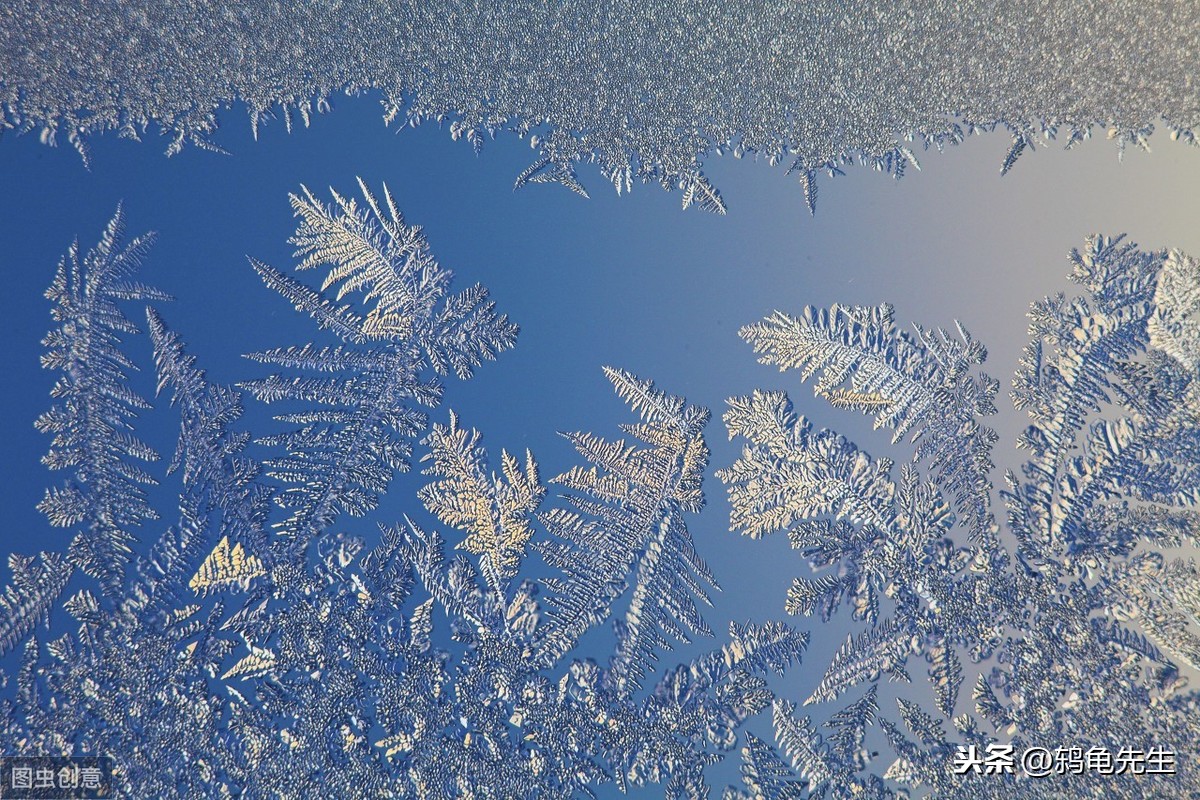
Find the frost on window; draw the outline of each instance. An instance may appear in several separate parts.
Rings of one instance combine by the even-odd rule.
[[[1098,131],[1119,146],[1144,148],[1157,125],[1192,143],[1200,104],[1192,69],[1200,20],[1194,4],[1168,1],[1123,4],[991,3],[773,2],[732,9],[713,2],[639,3],[370,2],[306,3],[245,2],[215,9],[152,2],[75,4],[20,1],[6,6],[0,27],[0,127],[39,132],[43,141],[68,140],[86,156],[88,135],[110,130],[135,139],[155,130],[170,139],[169,153],[189,143],[212,148],[218,110],[244,100],[254,128],[278,115],[289,128],[328,108],[336,95],[378,90],[389,125],[437,121],[477,150],[502,131],[528,139],[536,155],[516,183],[555,182],[587,196],[576,167],[591,163],[619,193],[646,182],[681,191],[682,203],[722,213],[726,206],[702,166],[713,153],[760,156],[798,176],[807,205],[815,207],[818,177],[856,162],[900,178],[930,148],[940,149],[978,131],[1002,128],[1013,141],[999,169],[1007,173],[1023,153],[1053,141],[1068,147]]]
[[[619,369],[604,371],[632,418],[615,441],[585,432],[566,435],[584,463],[551,480],[565,495],[551,502],[534,455],[501,453],[496,461],[453,412],[430,425],[442,375],[463,378],[513,344],[516,329],[478,286],[455,294],[418,228],[405,224],[385,188],[380,199],[363,187],[364,204],[335,194],[328,206],[306,191],[296,195],[298,270],[322,273],[320,288],[252,260],[267,285],[317,322],[338,345],[299,344],[251,355],[279,373],[234,387],[213,383],[157,309],[145,310],[158,391],[180,420],[177,450],[154,478],[137,464],[153,455],[134,436],[134,409],[150,413],[153,405],[128,389],[133,304],[166,298],[133,277],[148,239],[121,248],[119,214],[92,253],[80,259],[73,247],[50,289],[60,326],[47,337],[47,365],[66,372],[54,394],[63,401],[38,424],[56,436],[51,455],[73,470],[72,502],[57,501],[50,519],[81,528],[66,556],[10,557],[13,582],[0,597],[0,646],[23,646],[22,663],[0,701],[0,740],[28,755],[112,754],[121,797],[578,797],[613,786],[625,791],[655,785],[672,796],[707,796],[706,768],[737,747],[740,729],[776,699],[767,681],[798,662],[808,638],[780,621],[737,624],[681,665],[663,664],[663,653],[675,643],[713,636],[701,612],[718,588],[687,527],[702,508],[708,412]],[[401,517],[378,532],[357,518],[379,508],[396,473],[417,461],[427,480],[416,496],[389,498]],[[287,406],[283,432],[254,438],[242,427],[246,397]],[[179,489],[178,506],[153,516],[139,488],[153,479]],[[602,663],[580,654],[579,638],[611,622],[609,657]],[[154,534],[146,548],[129,548],[133,521]],[[58,604],[71,575],[71,563],[87,578]]]
[[[243,389],[264,403],[288,402],[305,408],[277,416],[290,430],[259,439],[280,454],[264,463],[269,475],[288,487],[274,498],[289,514],[274,527],[292,541],[291,548],[300,553],[343,512],[358,517],[374,509],[396,471],[408,469],[412,443],[428,425],[424,408],[436,407],[442,398],[439,377],[452,373],[470,379],[474,369],[514,344],[518,329],[503,313],[498,315],[485,287],[477,285],[454,295],[449,290],[452,275],[437,264],[419,227],[406,225],[385,186],[381,202],[360,182],[364,205],[333,192],[334,205],[324,206],[307,189],[290,199],[300,224],[291,242],[297,247],[298,271],[323,270],[320,292],[252,258],[251,263],[266,284],[341,340],[340,346],[292,345],[247,356],[252,359],[287,371],[241,384]],[[342,303],[349,296],[360,297],[355,307]]]
[[[1178,252],[1144,252],[1122,240],[1096,236],[1070,256],[1078,296],[1050,296],[1031,305],[1029,342],[1013,379],[1011,399],[1031,422],[1015,443],[1027,458],[1019,471],[1004,474],[999,522],[992,506],[992,448],[998,437],[986,424],[999,384],[979,370],[986,353],[966,330],[900,329],[889,306],[809,308],[797,315],[778,313],[741,331],[764,363],[797,373],[833,406],[860,410],[913,449],[913,462],[898,467],[798,414],[783,391],[763,391],[731,399],[724,418],[731,436],[744,442],[741,458],[718,473],[729,489],[733,528],[753,538],[784,531],[808,564],[781,602],[789,613],[828,620],[842,608],[858,620],[803,703],[838,704],[823,733],[791,703],[777,699],[773,711],[777,748],[757,738],[744,745],[744,783],[753,797],[796,797],[799,785],[817,797],[888,797],[896,789],[956,798],[1031,796],[1116,797],[1177,796],[1200,780],[1194,758],[1182,759],[1176,776],[1054,775],[1017,786],[1015,775],[953,775],[952,756],[960,745],[1150,747],[1192,754],[1200,747],[1195,690],[1186,688],[1200,666],[1200,574],[1186,550],[1200,543],[1200,384],[1195,260]],[[884,680],[928,684],[890,708],[875,700]],[[864,728],[878,724],[894,753],[877,759],[862,746]]]
[[[443,380],[465,381],[515,344],[517,328],[478,285],[458,292],[419,228],[404,221],[385,186],[378,196],[360,182],[361,201],[333,192],[329,204],[304,188],[293,197],[297,277],[251,259],[267,287],[315,323],[314,339],[249,355],[268,375],[229,386],[212,382],[158,306],[170,299],[137,277],[152,237],[125,240],[120,209],[91,250],[70,247],[46,292],[54,311],[42,363],[60,375],[37,428],[51,437],[45,465],[66,475],[39,503],[50,524],[72,532],[36,556],[10,555],[11,582],[0,594],[0,650],[22,649],[15,675],[0,674],[0,737],[27,755],[111,754],[122,796],[565,797],[651,788],[671,797],[710,797],[711,765],[740,751],[741,785],[724,789],[724,798],[877,797],[1174,797],[1198,783],[1195,674],[1200,670],[1200,574],[1190,553],[1200,542],[1200,269],[1195,258],[1095,235],[1069,257],[1077,294],[1049,296],[1031,305],[1028,341],[1008,398],[1030,421],[1014,444],[1024,462],[998,476],[994,415],[1001,384],[982,370],[987,351],[965,328],[898,327],[891,305],[778,312],[740,332],[763,362],[807,383],[832,406],[865,414],[913,457],[901,466],[798,413],[785,391],[761,390],[730,399],[723,420],[742,455],[716,472],[730,496],[732,528],[754,539],[784,531],[807,565],[780,596],[779,612],[813,619],[817,636],[838,624],[832,655],[809,676],[795,671],[810,634],[770,617],[712,631],[704,613],[721,591],[692,534],[705,505],[709,411],[620,368],[603,372],[629,413],[617,436],[566,432],[579,463],[547,481],[532,452],[488,454],[480,433],[440,406]],[[1033,785],[1017,774],[956,773],[955,753],[999,747],[1162,748],[1178,755],[1174,775],[1054,774]],[[137,434],[141,418],[157,412],[178,421],[177,445],[166,464]],[[246,401],[274,412],[275,431],[246,431]],[[139,365],[154,372],[157,404],[130,386]],[[424,480],[410,495],[393,487],[397,473],[416,467]],[[682,642],[693,646],[679,665],[665,655]],[[149,486],[179,501],[152,505]],[[152,353],[138,365],[136,336]]]
[[[135,435],[133,424],[138,412],[150,407],[148,402],[127,386],[128,373],[137,368],[123,353],[122,340],[140,331],[122,309],[122,301],[165,301],[170,297],[138,280],[137,273],[155,238],[150,233],[124,244],[124,214],[119,206],[97,245],[82,256],[76,242],[61,261],[46,295],[54,304],[52,316],[57,325],[44,339],[43,367],[61,373],[51,393],[58,402],[35,421],[38,430],[53,437],[43,463],[53,471],[66,470],[70,476],[60,486],[49,488],[39,506],[52,526],[76,529],[67,560],[114,591],[120,584],[137,526],[158,516],[150,506],[145,489],[157,481],[142,465],[159,459],[158,453]],[[69,574],[67,570],[37,570],[26,580],[17,581],[29,592],[45,592],[48,599]],[[8,645],[0,636],[0,648]]]

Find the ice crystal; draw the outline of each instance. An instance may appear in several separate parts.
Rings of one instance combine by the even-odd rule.
[[[121,337],[139,332],[118,306],[121,300],[166,300],[168,296],[137,281],[136,273],[153,241],[153,234],[139,237],[123,247],[124,217],[119,207],[96,246],[81,258],[77,242],[60,263],[46,296],[54,303],[53,319],[60,324],[44,338],[43,367],[62,372],[51,393],[62,401],[36,420],[38,430],[54,436],[50,450],[42,460],[51,470],[73,469],[75,478],[47,491],[39,507],[53,526],[82,528],[71,544],[69,561],[113,589],[119,586],[136,526],[157,516],[147,501],[144,487],[156,480],[137,463],[158,460],[155,450],[132,434],[132,422],[138,411],[150,405],[127,386],[127,371],[135,368],[121,350]]]
[[[496,315],[486,289],[477,285],[457,295],[448,294],[451,275],[436,263],[419,228],[405,224],[385,186],[381,205],[360,180],[366,208],[334,192],[335,205],[327,208],[306,190],[290,199],[301,222],[293,241],[302,259],[296,269],[328,268],[321,290],[338,287],[330,299],[264,264],[251,260],[264,281],[345,343],[339,347],[293,346],[250,355],[254,360],[301,372],[246,382],[242,386],[262,402],[298,401],[318,407],[278,417],[296,428],[261,440],[264,444],[283,448],[286,453],[265,463],[270,475],[290,486],[275,499],[292,513],[277,529],[293,538],[293,547],[301,551],[343,511],[359,516],[374,508],[396,470],[407,470],[412,441],[427,425],[419,406],[437,406],[442,390],[428,367],[440,376],[452,372],[469,379],[474,368],[514,344],[517,328],[503,315]],[[337,303],[350,293],[362,294],[365,315]]]
[[[592,162],[619,193],[637,181],[681,189],[683,203],[722,213],[726,204],[702,172],[703,160],[713,153],[756,154],[798,175],[807,205],[815,207],[818,173],[836,174],[855,161],[897,177],[919,165],[915,151],[956,143],[972,133],[1000,127],[1013,139],[1000,171],[1008,172],[1023,153],[1058,137],[1069,147],[1100,128],[1121,147],[1144,147],[1155,126],[1165,122],[1173,137],[1193,142],[1200,101],[1189,68],[1200,28],[1195,6],[1170,0],[1082,8],[1069,4],[921,3],[900,8],[881,2],[762,3],[733,13],[716,3],[540,3],[370,2],[283,4],[259,0],[215,11],[196,3],[49,4],[25,0],[5,6],[0,27],[0,118],[4,127],[38,132],[48,144],[64,137],[85,153],[88,134],[114,130],[136,139],[155,126],[171,139],[170,153],[191,142],[210,148],[218,110],[239,99],[247,104],[254,128],[278,112],[290,126],[328,108],[334,94],[380,90],[388,123],[436,120],[477,150],[503,130],[527,137],[538,156],[516,183],[557,182],[586,197],[575,167]]]
[[[1052,295],[1031,305],[1029,337],[1010,396],[1031,422],[1015,443],[1026,459],[995,493],[992,416],[1000,384],[980,370],[987,353],[966,329],[897,328],[892,307],[836,307],[775,314],[741,331],[763,362],[797,373],[834,407],[862,412],[914,456],[900,467],[800,415],[782,390],[731,398],[723,421],[743,454],[717,474],[729,491],[732,527],[753,538],[784,531],[811,568],[794,579],[781,608],[828,623],[845,611],[854,624],[796,701],[830,710],[818,722],[767,682],[800,660],[809,636],[777,620],[731,625],[724,643],[704,651],[691,640],[713,635],[702,611],[719,589],[689,527],[703,510],[709,412],[618,368],[604,374],[635,417],[615,440],[582,431],[564,434],[583,462],[549,481],[563,492],[553,499],[532,452],[490,459],[480,434],[451,413],[430,425],[443,376],[464,379],[514,343],[516,328],[477,285],[455,295],[419,228],[405,223],[386,188],[378,199],[361,184],[363,203],[336,194],[327,206],[306,190],[294,196],[298,271],[323,274],[319,289],[252,259],[266,285],[315,321],[327,339],[250,355],[279,372],[230,387],[212,383],[156,308],[145,312],[158,389],[179,416],[178,447],[162,471],[134,428],[154,404],[130,389],[132,304],[168,299],[135,278],[150,238],[123,245],[120,210],[91,252],[72,246],[50,285],[55,327],[45,339],[45,365],[62,373],[38,428],[54,435],[46,465],[72,473],[40,503],[50,523],[77,530],[66,551],[8,557],[13,580],[0,596],[0,648],[24,647],[11,696],[0,697],[0,736],[25,755],[112,755],[122,796],[566,797],[657,785],[670,797],[707,797],[707,767],[740,747],[742,787],[727,787],[725,798],[893,797],[915,792],[954,798],[1183,796],[1200,784],[1198,693],[1187,684],[1200,668],[1200,572],[1187,551],[1200,543],[1200,301],[1197,260],[1178,252],[1145,252],[1119,238],[1093,237],[1070,258],[1078,296]],[[958,748],[1000,743],[1017,747],[1162,747],[1179,755],[1173,776],[1063,774],[1038,780],[952,771]],[[243,393],[277,409],[286,431],[254,438],[243,427]],[[152,509],[145,487],[157,481],[179,489],[177,508]],[[406,498],[391,483],[417,459],[426,483]],[[355,530],[366,513],[393,514],[377,538]],[[770,708],[774,744],[745,727]],[[669,667],[663,654],[683,641],[700,654]],[[603,662],[583,656],[583,638],[611,643]],[[929,703],[900,691],[915,675],[928,682]],[[878,760],[880,738],[895,756]]]
[[[579,797],[610,783],[624,790],[658,783],[669,796],[705,797],[705,768],[736,746],[741,726],[775,699],[766,679],[798,661],[808,637],[777,621],[731,625],[724,644],[666,669],[660,656],[675,641],[711,633],[698,609],[716,583],[695,548],[686,519],[702,510],[708,412],[621,370],[605,370],[617,393],[641,419],[622,427],[633,444],[580,433],[566,434],[587,463],[553,479],[569,493],[550,508],[534,455],[500,454],[500,475],[492,471],[478,432],[463,427],[456,414],[431,426],[413,404],[434,405],[441,398],[430,372],[469,377],[481,361],[510,346],[517,329],[494,309],[480,286],[454,296],[419,230],[404,223],[385,190],[380,203],[364,188],[365,208],[335,194],[330,208],[306,192],[295,197],[299,269],[322,268],[327,276],[319,290],[254,261],[265,282],[343,342],[335,346],[305,345],[256,354],[253,359],[304,374],[247,381],[242,389],[268,403],[283,399],[316,407],[281,416],[293,430],[257,440],[278,452],[261,464],[252,456],[239,389],[211,383],[157,310],[146,311],[160,394],[168,391],[181,421],[177,450],[165,473],[180,485],[177,521],[124,571],[125,551],[111,547],[95,572],[106,591],[79,590],[61,605],[75,622],[50,641],[32,633],[71,576],[55,553],[9,558],[14,580],[0,599],[5,645],[26,642],[14,697],[0,699],[0,735],[26,755],[110,754],[116,762],[116,786],[127,797]],[[96,413],[110,442],[81,452],[106,464],[134,452],[132,435],[112,431],[151,405],[128,392],[124,371],[133,367],[116,332],[135,333],[118,302],[161,298],[128,275],[143,248],[117,252],[118,218],[94,254],[59,271],[51,294],[91,323],[65,326],[46,340],[52,356],[71,369],[57,430],[73,431]],[[451,529],[447,536],[420,522],[417,503],[374,544],[337,526],[377,506],[418,438],[428,481],[416,496],[424,511]],[[136,484],[112,484],[102,497],[80,491],[80,520],[103,514],[118,500],[142,510]],[[609,619],[615,633],[609,662],[578,656],[579,637]],[[87,389],[115,408],[72,400]],[[69,363],[61,353],[92,347]],[[67,436],[55,448],[78,446]]]
[[[253,579],[265,574],[262,562],[256,555],[247,555],[242,544],[238,543],[231,548],[228,537],[224,537],[206,558],[187,585],[198,595],[215,589],[228,588],[235,584],[246,585]]]
[[[1200,696],[1185,686],[1200,664],[1197,566],[1179,549],[1200,543],[1200,385],[1195,260],[1178,252],[1144,252],[1122,240],[1096,236],[1071,256],[1072,279],[1084,289],[1076,298],[1057,295],[1032,304],[1029,342],[1013,382],[1012,400],[1032,421],[1016,444],[1029,455],[1019,474],[1005,474],[1005,528],[993,521],[990,473],[994,434],[982,421],[992,412],[997,383],[976,370],[986,354],[966,331],[898,330],[890,307],[807,309],[798,317],[780,313],[741,331],[765,363],[795,370],[834,406],[859,410],[915,445],[913,463],[899,468],[797,414],[783,391],[730,399],[725,418],[731,437],[745,439],[742,457],[718,474],[729,487],[733,528],[754,537],[785,531],[816,573],[797,577],[786,599],[787,612],[829,619],[843,606],[867,626],[847,635],[805,705],[859,696],[825,723],[836,731],[826,738],[782,700],[775,705],[775,733],[781,752],[756,739],[744,747],[744,781],[755,797],[795,797],[797,781],[813,796],[892,797],[899,786],[944,798],[1183,796],[1200,784],[1192,756],[1181,758],[1176,775],[1110,777],[1066,772],[1038,780],[1020,780],[1017,773],[955,775],[950,768],[957,746],[1002,742],[1050,747],[1156,747],[1191,755],[1200,744],[1195,708]],[[883,675],[906,681],[917,659],[923,660],[935,701],[932,709],[900,697],[900,725],[881,711],[877,718],[897,757],[886,769],[866,760],[861,728],[876,721],[876,691]],[[974,710],[962,713],[962,685],[970,684]],[[947,720],[962,739],[955,744],[943,726]]]

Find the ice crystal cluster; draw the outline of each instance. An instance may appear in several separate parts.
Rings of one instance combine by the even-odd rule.
[[[120,211],[86,256],[73,246],[48,291],[58,326],[47,336],[44,365],[63,374],[53,392],[59,402],[37,422],[53,439],[45,464],[68,475],[41,503],[50,523],[73,531],[67,552],[9,557],[13,581],[0,598],[0,648],[24,647],[21,666],[0,703],[0,742],[23,755],[114,754],[119,792],[126,797],[580,797],[608,784],[625,790],[657,783],[669,796],[706,796],[705,767],[737,746],[739,728],[775,700],[766,680],[799,660],[808,636],[779,621],[731,625],[723,642],[682,665],[660,663],[671,644],[712,634],[701,613],[717,583],[693,544],[688,519],[702,509],[708,412],[617,369],[605,373],[634,416],[619,440],[568,433],[583,463],[552,480],[564,495],[550,502],[534,456],[501,453],[494,468],[476,433],[451,414],[431,423],[445,377],[464,379],[514,343],[517,329],[478,286],[455,294],[419,228],[406,224],[385,189],[378,199],[364,185],[362,202],[335,194],[328,206],[307,190],[295,195],[297,270],[321,272],[320,288],[252,259],[264,282],[323,329],[335,344],[297,343],[249,356],[278,372],[234,387],[211,383],[156,307],[144,311],[161,395],[168,396],[181,419],[177,450],[165,470],[152,468],[159,455],[135,436],[136,414],[152,404],[129,388],[129,338],[140,334],[129,308],[169,299],[136,278],[151,239],[123,243]],[[428,481],[403,516],[373,535],[353,519],[377,510],[395,475],[420,462]],[[240,427],[245,397],[276,405],[281,431],[256,439]],[[580,639],[609,620],[616,632],[607,664],[578,656]],[[156,516],[145,489],[160,480],[179,486],[179,507]],[[447,531],[416,522],[418,505]],[[132,547],[138,529],[151,541]]]
[[[741,331],[764,363],[797,373],[834,407],[861,411],[914,451],[902,467],[797,414],[783,391],[731,398],[723,421],[743,454],[717,473],[731,497],[732,528],[754,538],[784,531],[807,564],[779,605],[791,615],[856,621],[819,679],[768,680],[799,661],[809,634],[774,619],[732,625],[723,641],[682,665],[662,663],[672,644],[713,636],[702,611],[718,588],[687,527],[704,506],[708,412],[617,368],[604,372],[634,417],[615,441],[585,432],[565,434],[583,462],[550,481],[561,495],[551,500],[532,453],[488,455],[478,434],[452,412],[432,420],[449,376],[462,380],[514,344],[517,329],[477,285],[456,294],[419,228],[406,223],[386,190],[377,198],[360,182],[362,199],[295,194],[297,271],[321,274],[320,286],[250,259],[264,283],[325,331],[326,343],[297,343],[249,355],[275,373],[234,386],[212,384],[157,308],[170,298],[137,278],[152,237],[124,242],[121,210],[88,253],[72,245],[48,289],[56,326],[45,338],[44,366],[61,374],[38,428],[53,437],[44,464],[67,475],[39,505],[51,525],[72,531],[63,550],[8,558],[13,580],[0,597],[0,649],[24,648],[18,673],[1,676],[0,735],[22,755],[113,755],[123,797],[578,797],[655,785],[669,797],[708,797],[705,767],[740,749],[742,785],[724,789],[726,799],[837,798],[1183,797],[1200,787],[1200,696],[1187,682],[1200,666],[1200,574],[1192,557],[1200,532],[1200,261],[1178,252],[1144,252],[1118,238],[1093,237],[1070,258],[1079,296],[1052,295],[1032,305],[1029,341],[1010,395],[1031,421],[1016,443],[1029,458],[994,491],[991,428],[1000,383],[979,370],[987,352],[967,331],[897,327],[892,307],[845,307],[776,314]],[[1180,755],[1174,776],[955,774],[952,760],[960,747],[989,745],[1166,748]],[[130,388],[133,309],[143,302],[159,391],[179,415],[178,448],[164,469],[135,428],[152,403]],[[373,535],[358,518],[378,511],[394,477],[417,461],[426,480],[401,516]],[[280,431],[253,439],[241,423],[245,396],[277,407]],[[580,640],[612,622],[607,662],[581,656]],[[177,508],[152,509],[147,488],[161,481],[180,489]],[[745,729],[769,708],[773,737]],[[828,713],[802,717],[797,701]]]
[[[808,308],[797,315],[778,313],[741,331],[764,363],[797,373],[834,407],[858,410],[913,448],[913,461],[900,467],[797,414],[785,392],[761,391],[731,400],[724,419],[731,436],[745,443],[740,459],[718,473],[731,498],[733,528],[753,538],[785,531],[809,565],[786,594],[786,611],[824,619],[845,607],[861,624],[836,652],[805,704],[844,702],[829,721],[834,733],[824,736],[786,700],[773,704],[776,748],[752,737],[744,750],[746,797],[890,797],[899,789],[953,798],[1188,798],[1200,791],[1200,694],[1186,686],[1200,664],[1200,573],[1192,556],[1200,536],[1200,261],[1178,252],[1143,252],[1122,240],[1096,236],[1070,256],[1078,297],[1050,296],[1032,305],[1029,342],[1013,381],[1012,400],[1031,422],[1015,444],[1029,456],[1018,474],[1004,474],[1001,510],[993,507],[991,450],[998,437],[987,425],[1000,384],[979,370],[987,353],[967,332],[896,327],[891,306]],[[953,774],[952,755],[962,747],[999,743],[1043,747],[1162,748],[1182,754],[1176,775],[1089,775]],[[878,702],[881,680],[908,682],[928,676],[933,705],[900,697],[891,709]],[[864,747],[864,728],[878,724],[893,752],[877,760]]]
[[[1191,65],[1200,42],[1200,14],[1193,4],[1168,0],[1088,5],[1034,1],[898,4],[872,1],[766,2],[732,8],[718,2],[425,2],[416,0],[286,3],[255,0],[215,10],[195,2],[53,3],[19,0],[0,9],[0,128],[39,132],[45,142],[68,139],[86,155],[87,135],[111,129],[137,139],[153,128],[170,137],[170,153],[190,142],[210,147],[218,110],[244,100],[254,126],[277,113],[307,122],[339,93],[380,92],[389,124],[436,120],[477,148],[503,130],[527,137],[538,155],[516,183],[557,182],[586,195],[575,168],[591,163],[621,193],[640,181],[682,190],[683,203],[721,212],[725,202],[701,171],[704,159],[715,151],[757,155],[797,173],[810,209],[816,201],[816,176],[856,161],[900,177],[923,149],[955,143],[973,132],[1001,127],[1013,137],[1003,172],[1025,151],[1056,137],[1068,147],[1099,128],[1120,145],[1144,146],[1157,124],[1191,143],[1200,117],[1200,98]]]

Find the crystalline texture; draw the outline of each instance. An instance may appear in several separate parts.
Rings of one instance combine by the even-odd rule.
[[[1200,408],[1195,363],[1196,261],[1178,252],[1145,252],[1119,238],[1095,236],[1071,254],[1072,278],[1083,289],[1076,297],[1052,296],[1032,304],[1029,343],[1013,380],[1012,400],[1032,421],[1016,444],[1028,454],[1020,475],[1006,474],[1004,537],[991,511],[990,452],[996,437],[980,420],[993,411],[996,382],[975,370],[984,352],[960,326],[957,337],[916,327],[915,336],[893,327],[891,307],[810,309],[795,317],[779,313],[741,331],[765,363],[798,372],[831,405],[859,410],[915,443],[913,463],[902,467],[897,482],[889,459],[873,459],[840,436],[796,415],[784,392],[761,392],[731,400],[725,418],[731,437],[745,439],[742,456],[718,475],[728,485],[734,529],[754,538],[784,529],[818,575],[798,577],[785,602],[788,612],[829,618],[846,604],[868,628],[849,634],[805,704],[831,702],[867,683],[866,693],[825,723],[837,732],[824,740],[807,719],[776,703],[776,739],[792,769],[781,774],[775,751],[762,743],[745,748],[744,783],[762,786],[758,764],[775,763],[766,797],[787,798],[796,777],[833,796],[894,797],[882,778],[941,797],[978,799],[1041,795],[997,777],[952,774],[947,768],[954,749],[941,728],[949,720],[967,745],[1109,746],[1143,740],[1176,753],[1195,753],[1200,735],[1193,710],[1200,694],[1186,688],[1185,671],[1200,669],[1200,578],[1194,560],[1176,552],[1200,544]],[[883,770],[837,742],[847,719],[871,723],[876,689],[883,676],[905,681],[917,654],[924,660],[937,711],[900,697],[898,710],[908,732],[881,715],[878,720],[898,758]],[[1116,779],[1066,772],[1042,780],[1047,796],[1081,798],[1182,796],[1199,781],[1194,759],[1181,759],[1176,774]],[[974,712],[956,715],[966,674],[972,674]]]
[[[956,143],[969,134],[999,126],[1013,137],[1004,172],[1026,151],[1056,136],[1069,146],[1100,128],[1120,146],[1146,147],[1148,135],[1163,121],[1175,137],[1193,141],[1200,101],[1191,68],[1200,30],[1195,5],[1170,1],[1089,5],[1037,2],[995,3],[768,2],[734,11],[717,2],[518,3],[386,2],[243,3],[216,11],[192,3],[52,4],[24,0],[6,5],[0,27],[0,106],[5,127],[39,131],[47,143],[64,137],[86,153],[86,135],[111,129],[136,139],[154,125],[171,139],[171,153],[190,142],[208,146],[219,109],[238,99],[247,102],[254,127],[277,113],[306,122],[337,93],[381,89],[387,121],[437,120],[477,149],[501,130],[527,136],[539,155],[517,182],[558,182],[586,196],[574,168],[592,162],[620,193],[641,181],[681,189],[684,204],[722,212],[725,204],[700,167],[710,153],[754,154],[791,166],[812,209],[818,172],[834,174],[852,160],[898,177],[918,163],[915,151]]]

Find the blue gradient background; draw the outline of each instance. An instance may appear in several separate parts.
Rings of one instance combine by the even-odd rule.
[[[728,157],[711,159],[705,169],[730,205],[727,217],[679,209],[680,195],[648,186],[618,198],[598,173],[581,171],[590,202],[556,186],[535,186],[513,193],[512,180],[533,158],[527,144],[510,135],[488,144],[480,157],[432,124],[396,132],[382,126],[374,98],[343,99],[334,112],[289,135],[279,121],[266,126],[255,144],[240,108],[228,112],[216,141],[234,154],[228,157],[193,149],[166,160],[164,140],[137,144],[106,136],[93,142],[91,172],[69,148],[49,149],[29,136],[0,139],[0,266],[6,282],[0,297],[0,436],[1,552],[63,550],[71,533],[49,527],[35,507],[46,486],[61,479],[39,464],[49,442],[32,428],[56,376],[39,368],[40,340],[52,322],[43,292],[73,237],[89,248],[123,198],[131,237],[151,229],[160,235],[141,276],[179,298],[159,308],[215,382],[233,382],[264,374],[241,353],[320,339],[314,325],[262,285],[245,260],[248,254],[287,271],[294,263],[286,240],[295,227],[286,195],[303,183],[325,200],[328,186],[354,196],[359,175],[376,191],[386,181],[408,222],[422,225],[441,264],[456,273],[456,288],[482,281],[522,330],[516,347],[465,383],[450,381],[434,422],[456,410],[465,424],[482,429],[489,451],[533,449],[547,479],[579,462],[558,430],[589,430],[613,438],[630,415],[602,377],[601,364],[623,367],[714,411],[708,434],[714,469],[737,458],[720,421],[725,398],[761,388],[786,388],[802,413],[849,436],[872,454],[911,458],[857,416],[818,404],[796,376],[758,365],[736,330],[778,309],[798,312],[804,305],[895,303],[898,320],[950,327],[959,318],[990,350],[987,369],[1006,390],[1025,338],[1025,310],[1034,298],[1068,288],[1065,254],[1091,232],[1125,233],[1145,248],[1175,247],[1200,255],[1200,153],[1160,135],[1153,138],[1154,155],[1131,152],[1119,163],[1112,143],[1092,140],[1065,154],[1055,143],[1025,155],[1006,178],[998,173],[1009,144],[1002,134],[975,138],[942,154],[923,154],[923,171],[896,182],[860,168],[834,180],[822,179],[816,218],[809,218],[799,186],[780,169]],[[725,492],[710,476],[707,511],[692,522],[696,542],[724,589],[707,617],[720,637],[667,655],[667,665],[719,643],[729,620],[780,618],[790,579],[806,569],[781,535],[755,543],[729,532]],[[808,696],[851,624],[845,621],[814,629],[806,661],[775,686],[797,702]],[[177,420],[163,400],[138,431],[164,454],[158,475],[174,448]],[[389,522],[414,511],[413,492],[424,481],[417,472],[399,477],[376,517]],[[1001,468],[1020,463],[1012,441],[1026,423],[1002,397],[996,460]],[[148,541],[170,522],[178,484],[170,477],[153,495],[165,519],[143,532]],[[147,397],[154,392],[149,343],[143,336],[128,346],[145,371],[134,382]],[[245,426],[259,434],[275,429],[264,409],[249,399]],[[603,658],[612,638],[607,629],[588,636],[583,654]],[[736,779],[736,755],[710,776],[715,790]],[[372,537],[371,523],[345,520],[336,527]],[[769,739],[769,721],[754,728]]]

